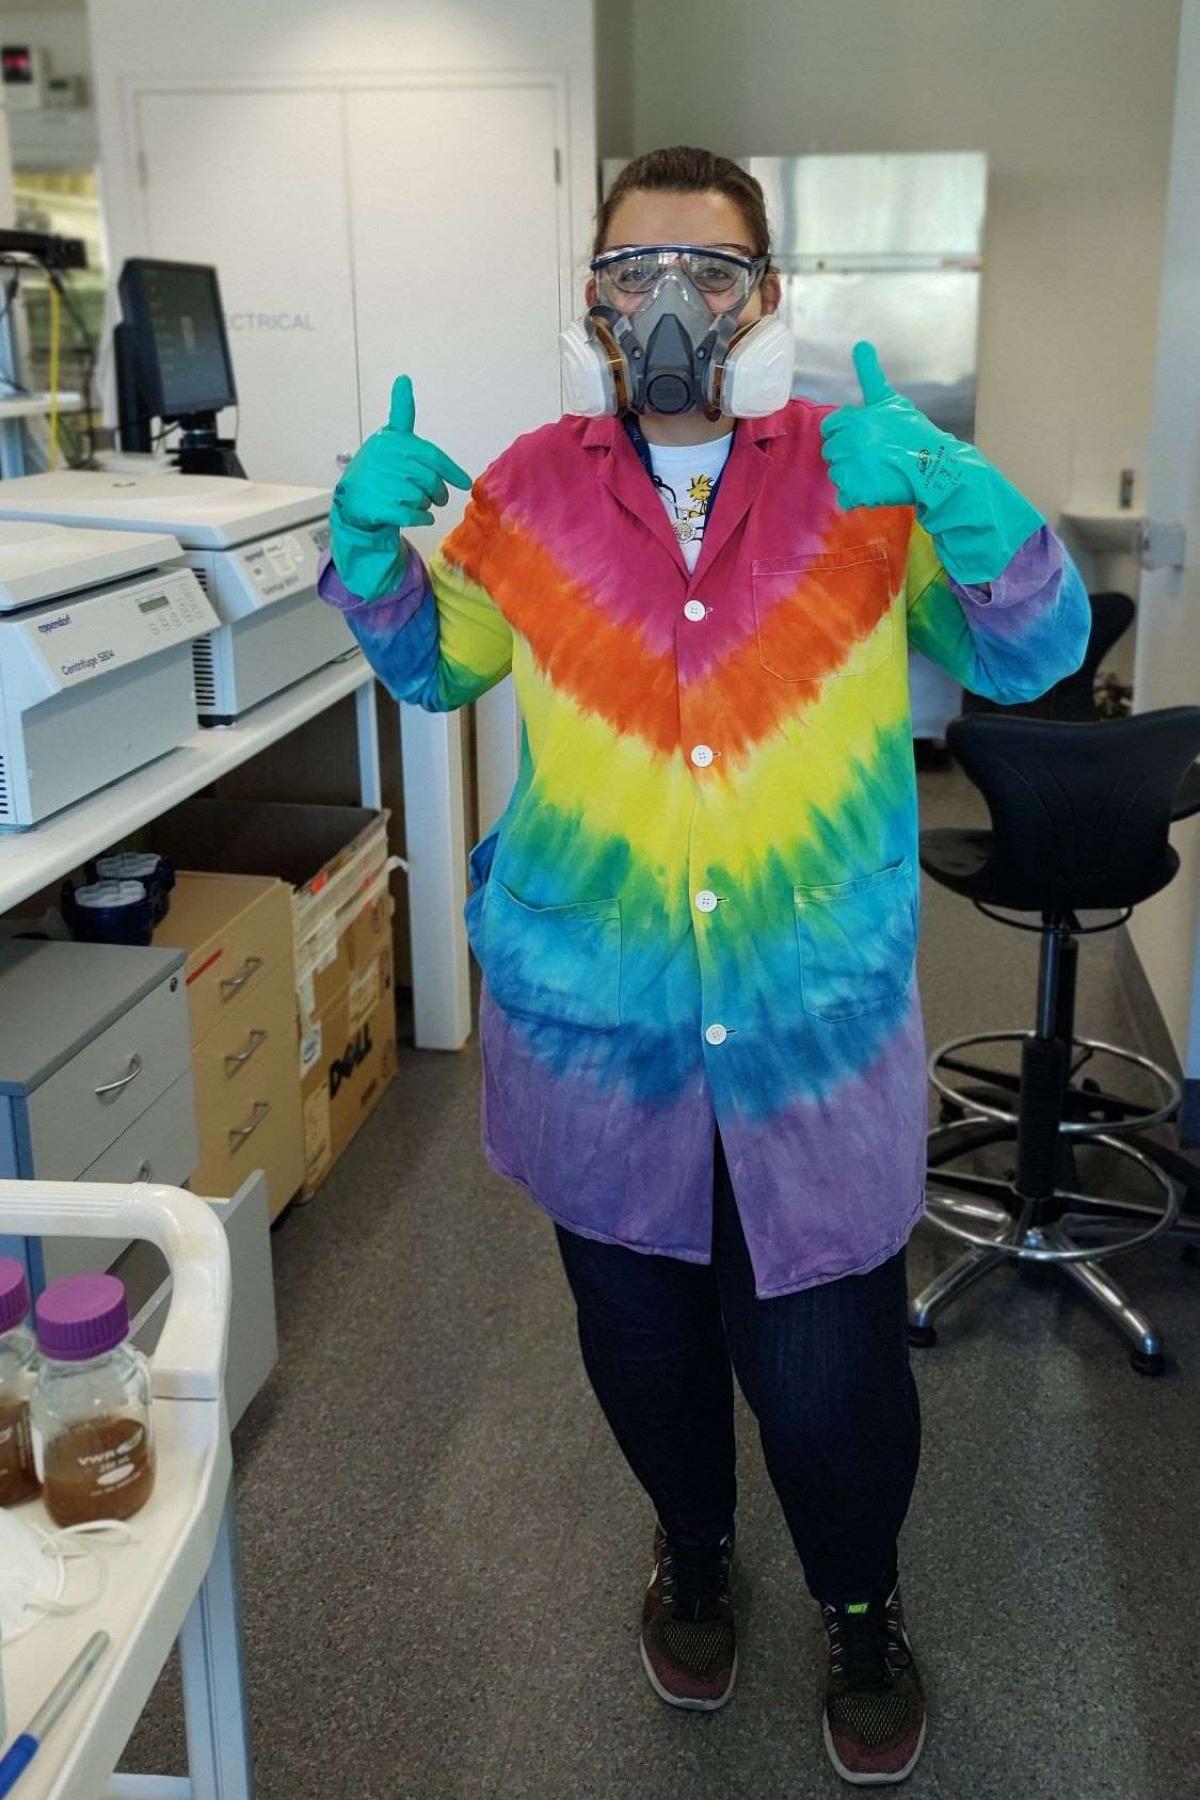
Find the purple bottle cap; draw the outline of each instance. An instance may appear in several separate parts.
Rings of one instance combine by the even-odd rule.
[[[19,1326],[26,1318],[30,1309],[30,1298],[25,1266],[14,1258],[0,1257],[0,1333],[5,1333]]]
[[[113,1349],[127,1337],[129,1329],[128,1307],[124,1284],[109,1274],[88,1274],[60,1279],[47,1287],[37,1300],[35,1314],[38,1344],[44,1356],[60,1361],[84,1361]]]

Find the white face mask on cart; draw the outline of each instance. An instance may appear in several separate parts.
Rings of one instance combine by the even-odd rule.
[[[29,1633],[48,1616],[70,1614],[95,1604],[103,1595],[108,1571],[87,1538],[102,1535],[124,1544],[133,1540],[134,1533],[118,1521],[100,1521],[49,1533],[6,1510],[0,1509],[0,1642],[6,1647]],[[63,1597],[68,1584],[68,1563],[82,1560],[89,1563],[93,1577],[90,1592],[68,1601]]]

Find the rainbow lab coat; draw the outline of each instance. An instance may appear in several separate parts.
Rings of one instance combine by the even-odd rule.
[[[516,441],[475,484],[465,515],[426,569],[414,551],[397,594],[360,604],[327,564],[320,583],[394,696],[439,712],[472,702],[512,670],[523,723],[519,776],[502,819],[473,850],[466,927],[482,970],[483,1136],[487,1159],[565,1227],[598,1239],[701,1263],[710,1260],[714,1124],[720,1131],[761,1298],[872,1269],[903,1245],[923,1209],[928,1094],[921,1010],[914,975],[919,903],[917,799],[907,679],[910,642],[972,690],[1008,702],[1035,697],[1081,664],[1091,621],[1086,589],[1056,535],[1043,526],[986,589],[956,586],[910,506],[839,511],[822,455],[819,424],[830,408],[798,400],[766,419],[739,422],[696,569],[690,576],[664,508],[619,419],[565,417]]]

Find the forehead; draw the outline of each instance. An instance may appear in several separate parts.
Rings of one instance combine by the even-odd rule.
[[[677,242],[715,246],[722,245],[751,247],[747,224],[737,204],[717,190],[689,193],[636,189],[625,195],[614,210],[603,248],[612,248],[625,244],[645,244]]]

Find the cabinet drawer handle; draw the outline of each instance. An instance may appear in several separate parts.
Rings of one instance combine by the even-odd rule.
[[[135,1053],[130,1058],[128,1071],[123,1077],[96,1087],[93,1093],[98,1097],[102,1097],[119,1092],[128,1086],[142,1071],[144,1066],[141,1057]]]
[[[226,1075],[227,1079],[231,1078],[252,1058],[255,1053],[267,1040],[269,1035],[267,1031],[255,1028],[250,1031],[246,1045],[242,1051],[225,1055]]]
[[[238,973],[231,977],[222,979],[219,985],[224,995],[228,998],[240,991],[257,971],[264,965],[261,957],[250,955],[245,961]]]
[[[248,1123],[240,1127],[229,1130],[230,1149],[236,1149],[255,1132],[271,1111],[270,1102],[255,1102]]]

